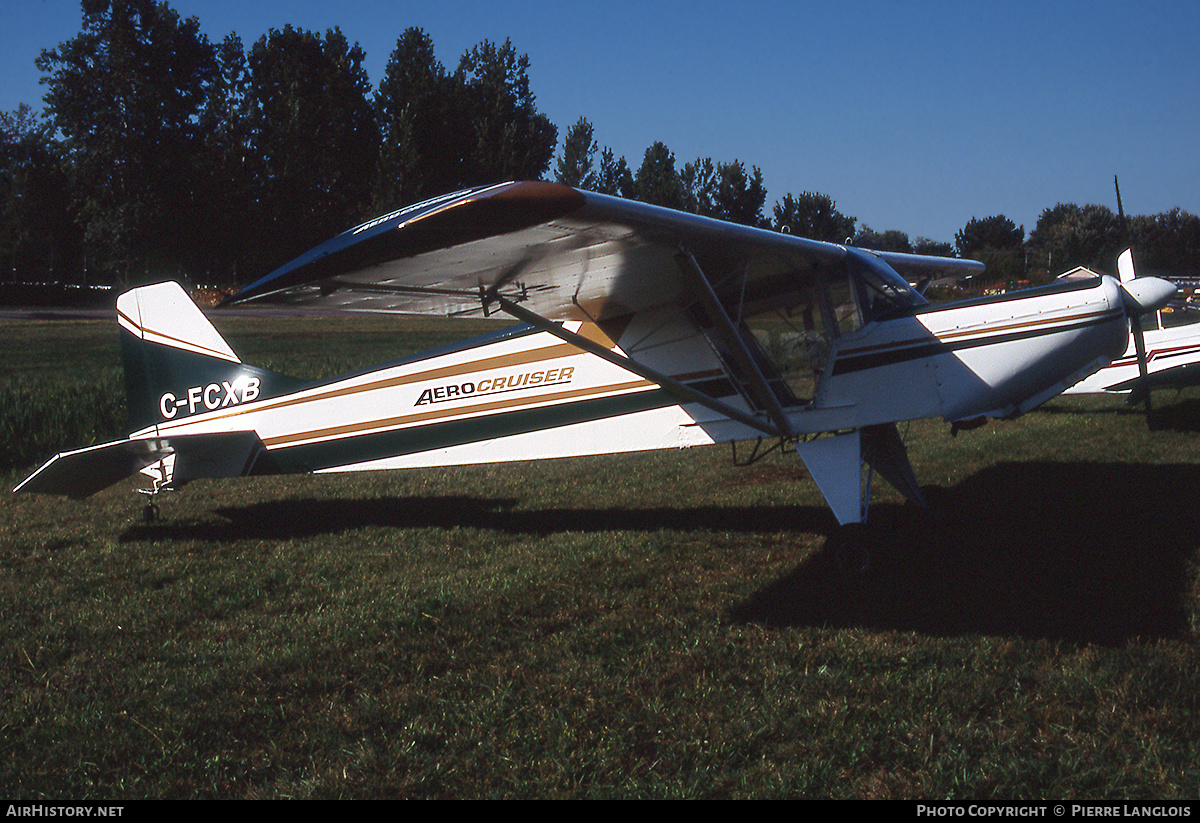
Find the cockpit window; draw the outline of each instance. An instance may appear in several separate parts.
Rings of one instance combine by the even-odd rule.
[[[801,275],[776,292],[758,295],[758,299],[744,303],[727,301],[727,310],[744,328],[767,362],[759,365],[779,400],[785,407],[802,404],[815,397],[826,369],[830,348],[836,338],[855,332],[866,323],[927,305],[927,301],[884,261],[865,251],[849,247],[847,266],[818,273]]]
[[[884,318],[910,309],[929,305],[924,297],[909,285],[907,281],[881,259],[861,250],[849,248],[853,279],[856,285],[860,312],[864,323]]]

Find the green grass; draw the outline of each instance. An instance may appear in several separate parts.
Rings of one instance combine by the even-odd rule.
[[[735,468],[725,448],[441,470],[196,482],[162,501],[163,522],[142,524],[135,480],[81,502],[6,494],[0,509],[0,796],[32,800],[170,798],[626,798],[799,797],[1060,799],[1185,798],[1200,796],[1200,675],[1197,565],[1200,399],[1160,396],[1154,426],[1113,399],[1059,399],[1037,413],[951,438],[944,423],[918,421],[904,431],[917,472],[945,515],[930,522],[881,487],[873,513],[874,568],[861,580],[840,575],[826,541],[835,523],[793,454]],[[445,338],[437,323],[243,320],[220,324],[247,361],[312,377],[395,357]],[[0,369],[4,398],[31,383],[45,410],[82,405],[67,394],[90,385],[96,407],[121,406],[115,330],[108,324],[6,324],[7,339],[21,341]],[[56,448],[116,435],[74,422],[40,424],[33,414],[5,438],[42,444],[6,465],[9,487]],[[0,407],[8,430],[22,400]]]

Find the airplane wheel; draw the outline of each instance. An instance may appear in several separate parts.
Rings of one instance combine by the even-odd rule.
[[[150,523],[157,521],[159,518],[159,507],[153,503],[147,503],[143,511],[143,522]]]
[[[871,568],[872,558],[865,529],[860,525],[849,525],[843,526],[835,539],[834,554],[839,570],[844,574],[855,577],[861,577],[867,574]]]

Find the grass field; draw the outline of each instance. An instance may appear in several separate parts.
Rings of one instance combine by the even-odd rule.
[[[398,473],[195,482],[162,502],[163,521],[144,525],[135,480],[82,502],[4,494],[0,508],[0,794],[9,799],[260,798],[768,798],[1124,799],[1200,797],[1200,582],[1200,395],[1160,396],[1153,422],[1114,399],[1059,400],[1026,417],[950,438],[947,425],[927,420],[903,429],[918,474],[945,516],[925,518],[881,488],[869,537],[877,552],[871,574],[854,580],[839,573],[826,543],[835,523],[794,454],[736,468],[726,448]],[[123,434],[123,401],[114,324],[29,321],[1,324],[10,355],[0,365],[0,462],[10,487],[50,452]],[[363,365],[440,342],[448,331],[440,324],[326,318],[219,322],[236,350],[251,362],[308,377]]]

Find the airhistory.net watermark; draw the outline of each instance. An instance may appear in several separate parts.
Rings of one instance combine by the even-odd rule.
[[[10,804],[6,806],[5,817],[122,817],[124,810],[123,806],[51,805],[43,804]]]

